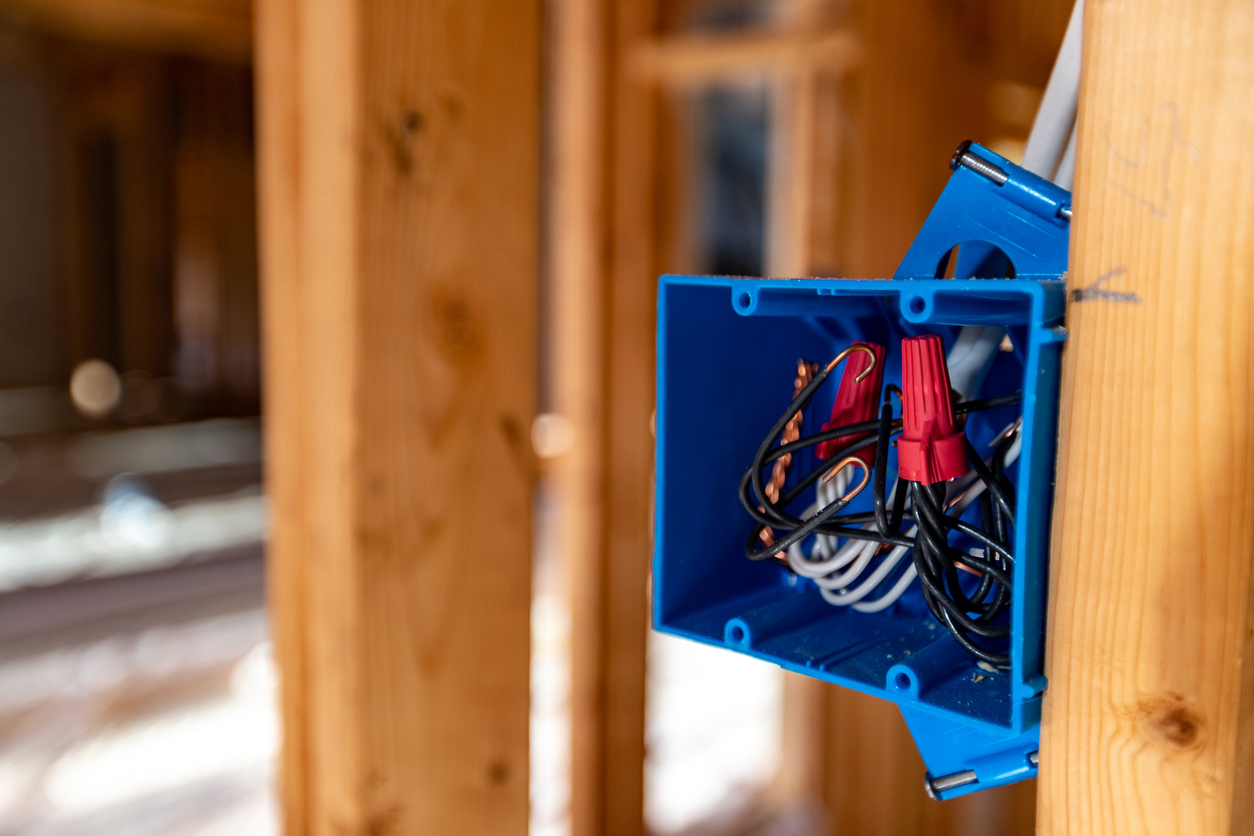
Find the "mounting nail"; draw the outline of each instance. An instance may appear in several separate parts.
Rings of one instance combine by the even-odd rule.
[[[957,148],[951,158],[950,165],[951,169],[955,170],[960,166],[967,168],[1000,186],[1005,184],[1009,179],[1008,173],[990,161],[975,154],[970,151],[971,140],[964,140]]]
[[[940,800],[940,794],[952,789],[978,782],[978,778],[974,770],[965,770],[934,778],[925,773],[925,789],[930,798],[934,800]]]

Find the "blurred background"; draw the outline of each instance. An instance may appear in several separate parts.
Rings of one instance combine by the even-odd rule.
[[[277,731],[264,604],[265,501],[262,483],[252,77],[247,61],[213,59],[181,47],[164,51],[66,31],[58,22],[13,13],[0,21],[0,834],[234,834],[275,832],[271,786]]]
[[[277,834],[274,769],[278,738],[275,667],[267,638],[264,579],[266,512],[262,455],[253,99],[248,3],[223,3],[215,16],[146,25],[86,24],[52,4],[0,2],[0,834]],[[640,45],[640,72],[660,78],[666,99],[659,163],[664,270],[748,275],[789,273],[798,262],[787,235],[798,145],[796,76],[755,58],[688,73],[682,55],[660,42]],[[779,776],[786,685],[779,670],[753,660],[660,636],[648,637],[645,820],[655,834],[819,833],[822,813],[800,806],[772,818],[763,813]],[[537,497],[532,670],[532,834],[562,836],[570,832],[570,615],[556,530],[563,511],[543,469]],[[985,40],[981,58],[993,78],[979,93],[982,139],[1013,160],[1020,152],[1071,5],[953,3],[952,11],[981,32],[1001,25],[1014,37]],[[798,14],[796,1],[689,0],[670,4],[663,33],[677,42],[772,31]],[[834,153],[847,134],[841,88],[820,66],[807,86],[818,144]],[[532,437],[542,465],[560,458],[570,433],[546,389],[548,355],[541,351],[541,410]],[[833,243],[814,240],[801,270],[839,274],[846,262]],[[809,3],[808,18],[832,27],[852,13],[847,3]]]

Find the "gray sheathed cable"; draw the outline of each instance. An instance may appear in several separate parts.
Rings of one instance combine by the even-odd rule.
[[[1054,177],[1055,184],[1070,191],[1073,186],[1075,170],[1078,124],[1078,120],[1072,127],[1069,140],[1065,151]]]
[[[1080,73],[1083,8],[1083,0],[1076,0],[1062,44],[1027,140],[1022,163],[1022,167],[1040,176],[1052,179],[1063,156],[1076,119]]]
[[[1029,135],[1022,163],[1022,167],[1042,177],[1052,176],[1057,185],[1070,189],[1074,175],[1075,149],[1075,128],[1080,74],[1083,0],[1076,0],[1065,35]],[[1002,327],[964,326],[949,353],[947,360],[952,386],[964,400],[976,398],[1005,334]]]

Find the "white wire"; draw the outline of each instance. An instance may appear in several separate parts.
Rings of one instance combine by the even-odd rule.
[[[827,559],[815,560],[814,555],[817,549],[813,550],[810,559],[805,558],[799,545],[795,543],[789,547],[787,554],[790,566],[797,574],[814,579],[824,578],[842,569],[856,560],[860,561],[851,572],[850,580],[862,572],[870,557],[861,562],[860,556],[866,549],[866,543],[878,546],[874,541],[849,540],[845,546]],[[874,555],[874,549],[870,549],[870,555]],[[812,515],[807,513],[806,517]]]
[[[855,566],[846,575],[850,581],[857,578],[869,563],[878,547],[878,543],[871,541],[848,540],[844,547],[837,550],[838,536],[816,534],[815,543],[808,560],[804,555],[798,542],[788,548],[787,556],[790,566],[797,574],[814,579],[824,578],[856,561]],[[829,483],[820,482],[816,488],[817,501],[803,512],[802,519],[806,519],[844,494],[854,466],[845,466]],[[890,502],[894,494],[890,494]]]
[[[825,598],[828,602],[838,606],[845,606],[857,603],[873,591],[896,566],[908,549],[899,546],[893,549],[868,577],[856,588],[849,590],[846,584],[840,583],[840,579],[821,579],[816,582]],[[878,543],[871,541],[878,548]]]
[[[857,612],[868,613],[880,612],[896,602],[917,577],[917,571],[912,562],[890,590],[881,598],[867,602],[862,602],[896,567],[909,549],[903,546],[895,547],[865,580],[852,590],[847,587],[859,580],[879,549],[879,542],[850,540],[831,557],[829,546],[821,551],[817,541],[809,559],[805,558],[799,544],[792,544],[787,553],[789,565],[797,574],[813,579],[827,602],[836,606],[852,606]],[[976,480],[975,471],[950,484],[949,496],[963,495],[948,513],[953,516],[961,516],[986,488],[986,483]],[[821,482],[818,489],[819,500],[803,513],[803,519],[811,516],[836,497]],[[1008,450],[1005,461],[1006,466],[1013,464],[1020,455],[1022,436],[1021,430]],[[918,532],[915,525],[906,532],[905,537],[913,537]],[[891,505],[897,486],[885,501]],[[834,574],[852,563],[851,567],[840,575]],[[815,560],[816,553],[830,559]],[[1012,422],[1002,433],[1008,432],[1015,426]]]
[[[993,358],[999,350],[1005,331],[1001,326],[963,326],[947,357],[951,386],[966,400],[974,399],[977,395]]]
[[[912,561],[902,576],[886,595],[875,601],[859,603],[852,606],[857,612],[870,613],[878,612],[890,606],[897,601],[917,576],[917,570]],[[898,547],[894,551],[900,550],[905,551],[905,547]],[[913,528],[908,536],[913,536]]]

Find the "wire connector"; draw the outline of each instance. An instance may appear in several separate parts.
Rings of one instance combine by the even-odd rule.
[[[826,431],[846,425],[874,420],[877,416],[878,398],[881,390],[886,349],[883,345],[858,341],[852,345],[867,347],[874,355],[874,367],[869,374],[859,382],[856,378],[872,364],[872,358],[864,351],[854,352],[846,359],[842,376],[829,419],[821,428]],[[815,448],[818,459],[826,460],[840,448],[860,439],[871,437],[872,433],[861,433],[822,442]],[[874,463],[876,445],[871,445],[853,453],[871,467]]]
[[[939,335],[925,335],[902,339],[902,370],[903,432],[897,443],[899,473],[902,479],[927,485],[960,477],[968,471],[964,432],[957,429],[943,344]]]

